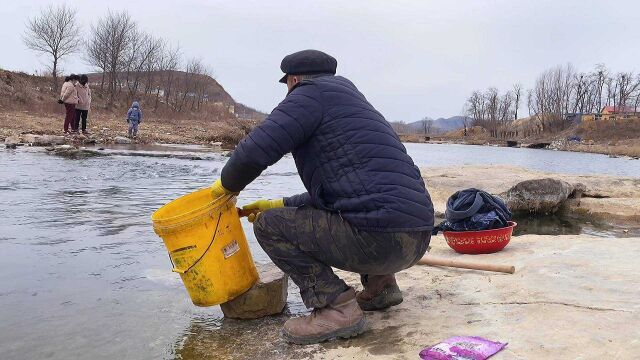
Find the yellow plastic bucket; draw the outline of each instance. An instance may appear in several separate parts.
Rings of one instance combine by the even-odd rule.
[[[152,215],[154,230],[163,240],[173,266],[173,271],[179,273],[193,303],[198,306],[210,306],[227,302],[249,289],[257,281],[258,276],[235,205],[237,198],[230,196],[214,199],[209,188],[205,188],[179,198],[163,206]]]

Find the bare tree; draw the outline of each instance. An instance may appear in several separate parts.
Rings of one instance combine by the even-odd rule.
[[[170,104],[169,100],[172,92],[175,80],[175,70],[177,70],[180,64],[181,55],[179,46],[175,46],[171,47],[164,43],[159,59],[158,72],[159,72],[160,82],[156,90],[156,100],[154,109],[157,109],[159,103],[160,93],[160,87],[162,87],[164,101],[167,106]]]
[[[602,103],[603,89],[607,79],[608,75],[608,71],[604,64],[597,64],[596,67],[597,76],[596,83],[598,94],[597,101],[598,99],[598,112],[602,111],[603,106]]]
[[[616,87],[614,83],[614,79],[610,77],[606,77],[604,80],[604,84],[606,87],[606,106],[610,106],[615,101],[616,95]]]
[[[468,134],[468,128],[470,124],[470,118],[467,116],[463,114],[462,116],[461,114],[461,123],[463,127],[463,135],[465,138]]]
[[[103,71],[108,76],[108,89],[109,95],[108,106],[112,106],[115,98],[122,88],[119,73],[126,68],[125,56],[131,51],[131,46],[137,26],[128,13],[124,11],[117,13],[110,12],[103,18],[99,19],[96,25],[91,27],[91,39],[97,39],[101,41],[100,48],[94,52],[89,47],[87,56],[91,59],[90,63],[100,66],[104,66]]]
[[[104,91],[105,78],[108,70],[109,48],[109,43],[108,34],[100,22],[96,28],[92,26],[89,38],[86,40],[85,45],[86,52],[84,55],[86,63],[97,69],[102,73],[100,90]]]
[[[131,34],[128,47],[124,56],[124,66],[126,70],[125,82],[129,92],[129,98],[133,97],[137,94],[142,81],[146,73],[147,82],[145,86],[145,94],[148,93],[152,80],[152,73],[156,64],[155,59],[162,47],[162,40],[152,36],[144,32],[134,29]]]
[[[514,105],[514,120],[518,120],[518,111],[519,109],[522,92],[522,85],[519,83],[517,83],[513,85]]]
[[[191,58],[186,63],[184,76],[182,80],[182,93],[175,92],[176,98],[176,103],[177,111],[181,111],[186,103],[190,100],[193,108],[197,93],[196,94],[198,82],[203,75],[205,66],[200,58]]]
[[[431,133],[433,127],[434,121],[434,120],[428,117],[424,117],[420,122],[422,126],[423,130],[423,133],[426,135]]]
[[[560,66],[544,71],[537,79],[532,94],[530,104],[532,112],[538,123],[542,132],[548,131],[552,132],[563,130],[567,125],[566,117],[572,107],[575,98],[574,93],[574,80],[576,77],[574,68],[570,63],[565,66]]]
[[[113,106],[116,100],[143,99],[150,102],[156,101],[152,110],[157,111],[162,106],[175,112],[200,111],[210,102],[214,102],[212,109],[220,114],[232,111],[229,107],[224,106],[224,102],[230,100],[224,94],[220,96],[221,88],[213,79],[211,69],[207,67],[201,59],[193,58],[183,63],[179,46],[171,46],[164,40],[151,35],[138,28],[137,24],[126,11],[116,13],[110,12],[91,26],[91,31],[86,47],[85,61],[102,72],[102,80],[101,89],[108,98],[107,107]]]
[[[619,111],[626,112],[632,103],[633,98],[635,93],[640,89],[640,76],[635,76],[632,72],[618,73],[615,79],[615,85],[617,97],[617,100],[614,104]]]
[[[64,4],[56,7],[51,5],[45,9],[38,15],[28,20],[26,26],[26,30],[22,37],[25,44],[29,49],[42,53],[50,55],[52,62],[50,69],[53,79],[53,89],[58,90],[58,75],[59,63],[62,58],[77,51],[81,42],[80,29],[77,23],[76,10],[72,9]]]

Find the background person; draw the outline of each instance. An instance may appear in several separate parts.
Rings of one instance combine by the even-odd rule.
[[[81,129],[83,134],[86,134],[88,112],[89,112],[91,101],[91,91],[89,87],[88,81],[88,77],[86,74],[82,74],[79,78],[79,82],[75,86],[77,92],[78,98],[78,102],[75,108],[76,113],[75,122],[75,127],[76,131],[80,129],[80,122],[81,120]]]
[[[65,107],[65,111],[64,130],[65,134],[69,134],[69,127],[71,127],[71,131],[77,131],[77,128],[75,126],[75,121],[76,115],[75,108],[78,101],[78,94],[75,85],[78,79],[78,75],[72,74],[70,76],[66,77],[61,89],[60,99],[63,103]]]
[[[142,111],[138,102],[134,101],[128,111],[126,120],[129,125],[128,130],[128,137],[132,138],[137,136],[138,132],[138,127],[142,120],[143,114],[142,116]]]

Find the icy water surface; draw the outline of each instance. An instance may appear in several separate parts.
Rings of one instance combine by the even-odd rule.
[[[246,322],[222,319],[219,307],[199,308],[192,305],[177,275],[171,273],[169,260],[161,240],[152,232],[150,213],[165,203],[183,194],[208,185],[217,178],[226,158],[214,152],[201,161],[133,156],[113,156],[76,160],[62,159],[31,148],[20,148],[16,150],[0,150],[0,305],[0,359],[158,359],[165,358],[197,359],[205,357],[218,359],[287,358],[294,350],[279,339],[278,330],[286,316]],[[548,151],[447,145],[408,144],[408,149],[419,166],[427,166],[463,164],[510,164],[550,171],[640,176],[640,163],[598,155],[564,153]],[[291,157],[287,157],[268,170],[240,195],[240,204],[264,197],[279,197],[304,191]],[[267,262],[267,258],[255,241],[250,224],[242,220],[256,262]],[[288,313],[297,314],[305,310],[295,289],[290,289]],[[563,225],[561,221],[551,227],[570,233],[587,232],[584,226]],[[357,341],[376,342],[375,334],[368,334]],[[202,149],[189,147],[189,152],[202,152]],[[166,147],[141,150],[164,151]],[[322,345],[335,348],[340,343]],[[542,227],[533,226],[531,233]],[[181,150],[170,146],[171,151]]]

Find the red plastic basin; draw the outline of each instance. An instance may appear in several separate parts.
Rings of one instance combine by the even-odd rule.
[[[459,253],[468,254],[484,254],[497,252],[503,249],[509,242],[514,228],[518,223],[510,221],[508,227],[496,229],[477,231],[466,231],[462,232],[444,231],[443,233],[448,245],[454,250]]]

